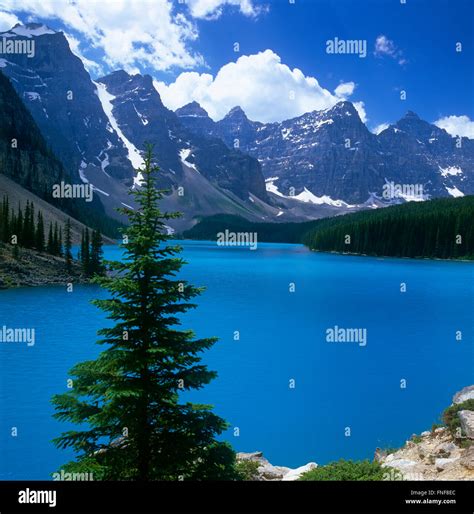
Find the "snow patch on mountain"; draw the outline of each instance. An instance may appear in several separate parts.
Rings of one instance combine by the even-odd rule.
[[[98,82],[94,82],[96,89],[96,93],[102,105],[102,107],[108,119],[111,126],[115,131],[127,150],[128,154],[128,158],[135,170],[143,166],[143,159],[138,150],[125,136],[120,128],[116,119],[113,114],[113,101],[116,97],[108,92],[105,84]],[[138,179],[138,174],[134,179],[134,184]]]
[[[463,192],[462,192],[455,186],[451,187],[445,186],[447,191],[451,196],[456,198],[465,196]]]
[[[133,106],[137,115],[140,119],[142,123],[144,126],[148,125],[149,121],[146,117],[139,112],[138,111],[135,106],[134,104]]]
[[[461,168],[457,166],[451,166],[444,168],[440,167],[439,165],[439,169],[443,177],[454,176],[458,176],[463,174],[463,172]]]
[[[85,161],[81,161],[79,170],[78,170],[80,178],[81,179],[83,183],[89,183],[89,181],[85,175],[84,171],[87,167],[87,163]]]
[[[279,177],[271,177],[265,180],[267,191],[284,198],[297,200],[306,203],[311,203],[317,205],[328,205],[336,207],[354,208],[358,206],[354,205],[351,205],[341,200],[335,200],[327,195],[324,195],[319,197],[315,195],[305,187],[303,191],[297,195],[291,196],[282,194],[275,183]]]
[[[194,163],[188,162],[187,159],[191,154],[191,149],[188,149],[184,148],[180,150],[179,155],[181,162],[188,167],[192,168],[193,169],[198,173],[199,173],[199,171]]]
[[[282,197],[286,197],[278,190],[278,187],[273,183],[279,179],[279,177],[270,177],[265,180],[266,189],[267,191]]]
[[[39,25],[39,24],[28,24],[24,26],[19,24],[18,24],[10,30],[7,34],[23,36],[28,38],[41,36],[47,34],[55,34],[56,32],[43,24]]]
[[[39,93],[30,91],[26,91],[24,94],[26,98],[30,101],[42,100],[41,99],[41,97]]]
[[[345,202],[341,200],[335,200],[328,196],[329,195],[324,195],[319,197],[315,195],[305,187],[303,191],[297,195],[288,198],[294,198],[301,201],[308,203],[312,203],[318,205],[322,205],[324,204],[339,207],[353,208],[357,206],[353,205],[350,205]]]

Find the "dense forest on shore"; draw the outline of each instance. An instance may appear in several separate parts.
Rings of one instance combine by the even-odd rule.
[[[449,198],[437,199],[426,202],[411,202],[376,210],[360,211],[356,213],[300,223],[254,223],[237,216],[217,215],[205,218],[191,229],[183,233],[184,238],[207,240],[216,240],[217,233],[227,230],[235,232],[257,232],[259,242],[272,242],[303,243],[313,250],[381,256],[438,258],[445,259],[459,258],[474,259],[474,195],[461,198]]]
[[[413,202],[372,211],[363,211],[349,215],[323,220],[313,229],[304,235],[302,242],[313,250],[341,252],[381,256],[438,258],[443,259],[461,258],[468,259],[474,258],[474,196],[449,199],[437,199],[426,202]]]
[[[182,237],[186,239],[207,240],[216,240],[216,236],[219,232],[223,232],[227,229],[234,232],[257,232],[259,242],[280,242],[297,244],[302,242],[302,237],[311,229],[316,226],[319,220],[315,220],[306,222],[278,223],[271,222],[265,223],[260,223],[252,222],[236,215],[219,214],[204,218],[192,228],[183,232]]]

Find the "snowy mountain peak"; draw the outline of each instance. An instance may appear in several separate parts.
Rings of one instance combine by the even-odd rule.
[[[235,106],[229,111],[225,117],[225,118],[242,119],[248,120],[248,119],[243,109],[239,106]]]
[[[415,120],[420,120],[419,116],[414,112],[410,110],[408,110],[404,117],[401,119],[406,119],[406,120],[410,119]]]
[[[32,37],[36,37],[48,34],[56,34],[57,32],[52,29],[44,24],[36,23],[28,23],[23,25],[18,23],[9,31],[3,33],[3,35],[20,36],[31,38]]]
[[[197,102],[193,101],[176,110],[175,113],[180,117],[188,116],[191,117],[197,117],[208,118],[209,116],[206,110]]]
[[[353,104],[349,101],[340,101],[330,108],[325,111],[328,115],[345,116],[343,117],[353,116],[360,120],[359,115]]]

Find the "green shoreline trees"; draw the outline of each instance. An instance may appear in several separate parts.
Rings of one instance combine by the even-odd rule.
[[[98,343],[108,345],[96,360],[77,364],[71,371],[73,382],[72,389],[53,398],[57,419],[83,425],[82,430],[69,430],[53,441],[60,448],[73,448],[77,459],[63,467],[67,472],[93,471],[95,479],[112,480],[151,480],[228,479],[235,478],[235,455],[229,444],[215,440],[227,427],[226,422],[213,413],[210,406],[181,401],[180,396],[188,390],[200,389],[217,375],[201,363],[200,353],[208,349],[216,342],[215,338],[196,339],[191,330],[180,330],[178,316],[196,306],[189,301],[202,292],[176,276],[185,261],[178,255],[181,250],[179,246],[163,246],[168,239],[166,221],[179,215],[175,213],[162,213],[157,205],[165,192],[155,189],[155,175],[158,169],[153,163],[151,147],[147,147],[142,173],[144,180],[142,188],[132,191],[139,209],[120,209],[129,218],[130,224],[123,232],[124,261],[106,262],[111,274],[95,281],[110,293],[110,298],[93,301],[96,305],[106,312],[115,325],[98,331],[102,338]]]

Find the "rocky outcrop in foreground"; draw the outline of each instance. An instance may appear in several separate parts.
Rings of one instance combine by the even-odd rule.
[[[474,396],[474,384],[463,389],[454,395],[452,405],[450,410],[454,409],[453,417],[457,428],[453,431],[453,426],[441,426],[412,437],[403,447],[395,451],[376,449],[374,460],[380,463],[384,469],[383,480],[474,480],[474,410],[470,410],[473,404]],[[298,480],[306,472],[318,467],[317,463],[311,462],[295,469],[282,466],[274,466],[264,457],[262,452],[237,453],[237,461],[242,465],[250,464],[247,480],[266,481],[291,481]],[[250,465],[255,463],[254,468]]]
[[[414,436],[401,448],[393,453],[388,454],[382,450],[377,449],[375,457],[387,471],[391,471],[392,479],[417,480],[474,480],[474,411],[465,409],[457,412],[460,428],[460,437],[453,437],[452,431],[447,427],[438,427],[431,431],[422,432],[420,436]],[[453,397],[453,407],[474,399],[474,384],[463,389]]]
[[[316,468],[318,464],[311,462],[303,466],[293,469],[282,466],[274,466],[264,457],[262,452],[255,452],[251,453],[237,453],[237,462],[248,461],[258,463],[257,474],[254,480],[261,481],[294,481],[299,479],[302,474]]]

